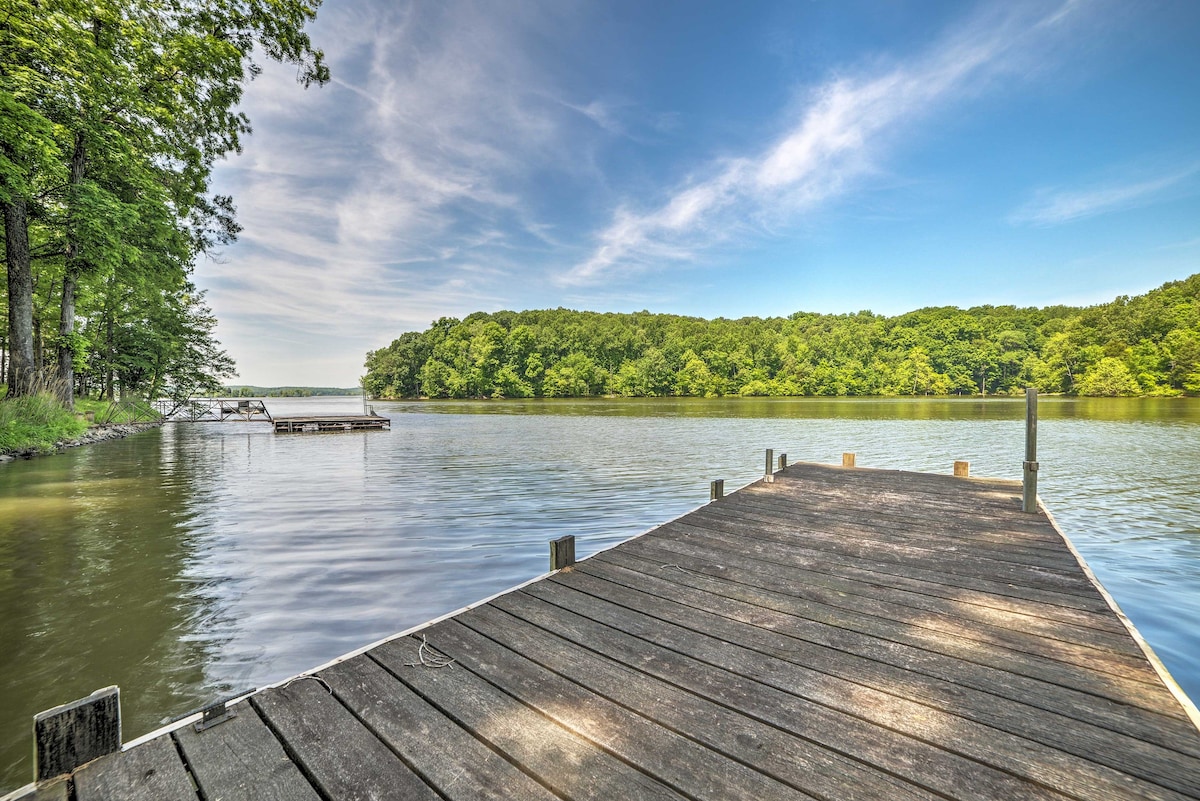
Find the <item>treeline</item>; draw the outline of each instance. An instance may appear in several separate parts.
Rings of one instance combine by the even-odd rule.
[[[234,366],[213,337],[215,319],[189,277],[198,256],[232,240],[238,231],[231,199],[210,192],[211,168],[250,132],[248,119],[237,108],[244,84],[260,70],[255,57],[295,63],[301,84],[322,83],[329,77],[320,51],[313,49],[303,28],[314,16],[321,0],[104,0],[82,3],[71,0],[0,0],[0,218],[4,241],[4,291],[0,300],[0,363],[10,396],[23,397],[51,388],[68,407],[77,394],[186,394],[219,386]]]
[[[565,310],[475,313],[462,320],[442,317],[424,332],[407,332],[386,347],[367,353],[364,389],[375,398],[572,397],[595,395],[652,396],[803,396],[1008,394],[1034,385],[1043,391],[1096,396],[1200,394],[1200,278],[1200,273],[1139,296],[1087,308],[990,306],[926,308],[891,318],[866,312],[838,315],[799,312],[786,318],[705,319],[653,313],[606,314]]]
[[[277,397],[281,398],[292,397],[341,396],[359,395],[359,388],[313,387],[262,387],[246,385],[232,385],[225,388],[225,393],[230,397]]]

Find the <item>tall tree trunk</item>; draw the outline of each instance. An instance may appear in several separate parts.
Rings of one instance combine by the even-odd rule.
[[[107,312],[106,327],[106,365],[104,383],[104,398],[109,402],[113,402],[114,372],[113,360],[115,356],[114,349],[114,318],[115,314],[110,308]]]
[[[83,264],[76,219],[70,219],[67,226],[68,234],[64,275],[61,299],[58,346],[58,361],[57,388],[62,402],[69,408],[74,408],[74,361],[75,357],[74,334],[76,291]],[[85,175],[86,151],[83,134],[79,131],[76,135],[70,168],[71,218],[77,218],[79,213],[77,196]]]
[[[5,243],[7,267],[9,315],[8,333],[9,357],[7,380],[9,397],[19,397],[29,395],[35,391],[37,374],[34,363],[33,340],[33,286],[28,236],[28,213],[26,199],[15,196],[11,201],[2,203],[5,228]]]

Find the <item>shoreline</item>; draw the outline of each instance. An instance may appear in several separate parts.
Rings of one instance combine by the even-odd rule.
[[[56,442],[53,451],[40,451],[33,449],[0,453],[0,464],[58,454],[68,449],[118,439],[160,426],[162,423],[130,423],[126,424],[100,425],[89,428],[78,438]]]

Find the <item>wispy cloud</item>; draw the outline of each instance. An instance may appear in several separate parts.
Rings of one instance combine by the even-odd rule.
[[[1098,215],[1137,207],[1163,199],[1182,186],[1191,178],[1200,174],[1200,162],[1152,176],[1143,175],[1135,179],[1091,186],[1081,189],[1044,188],[1036,192],[1034,197],[1009,217],[1013,223],[1040,226],[1054,226]]]
[[[715,160],[695,170],[693,177],[671,191],[662,202],[647,209],[628,202],[616,209],[609,224],[599,232],[591,254],[555,279],[563,285],[591,284],[616,273],[634,272],[693,257],[699,251],[746,230],[768,230],[773,222],[787,223],[841,196],[879,168],[880,157],[894,141],[910,133],[915,125],[953,102],[982,91],[989,81],[1009,72],[1031,70],[1046,43],[1055,39],[1081,4],[1072,0],[1045,12],[1043,6],[1018,5],[975,18],[911,61],[835,77],[813,91],[781,135],[757,153]]]
[[[285,327],[308,330],[313,337],[362,337],[364,331],[422,328],[434,317],[502,305],[503,292],[522,263],[517,254],[551,247],[554,231],[534,205],[538,198],[526,188],[548,171],[571,172],[579,149],[620,129],[611,106],[586,98],[567,105],[533,43],[570,21],[556,5],[535,0],[501,6],[469,0],[441,5],[364,0],[324,8],[313,37],[328,50],[335,79],[326,88],[300,90],[290,69],[271,64],[249,88],[244,105],[256,128],[243,154],[220,167],[217,187],[234,195],[245,233],[223,258],[202,266],[201,279],[226,330],[259,331],[258,341]],[[249,372],[258,368],[252,360],[242,360]]]

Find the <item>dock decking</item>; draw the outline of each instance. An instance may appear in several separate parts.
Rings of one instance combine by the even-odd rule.
[[[321,433],[363,430],[390,430],[390,418],[372,414],[367,415],[331,415],[280,417],[273,417],[274,433]]]
[[[1200,799],[1200,736],[1186,702],[1176,695],[1045,514],[1021,514],[1021,483],[797,464],[634,539],[456,615],[240,701],[233,718],[198,733],[191,724],[81,767],[68,780],[45,786],[29,798],[120,799],[557,799],[972,799]]]

